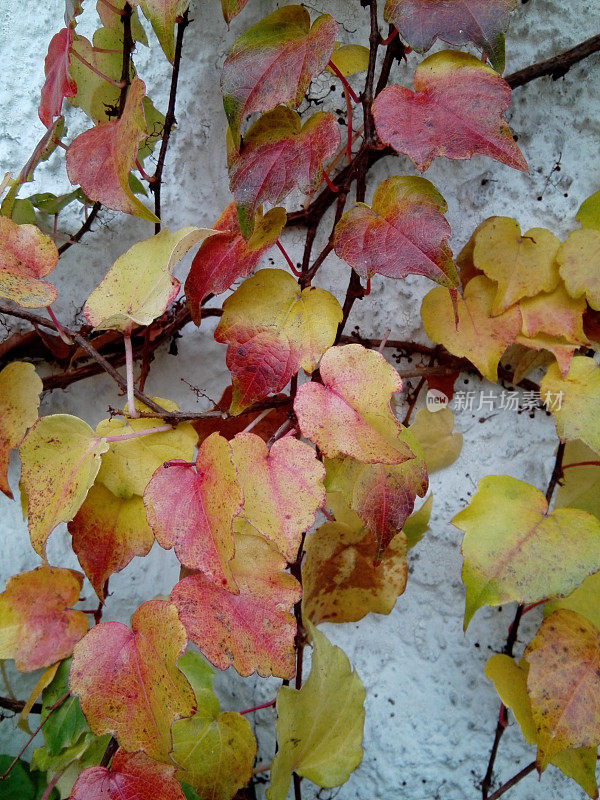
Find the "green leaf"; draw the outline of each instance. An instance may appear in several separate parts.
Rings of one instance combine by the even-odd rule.
[[[582,204],[577,213],[576,218],[583,228],[592,228],[600,231],[600,191],[597,191],[585,200]]]
[[[557,488],[554,507],[567,507],[578,508],[593,514],[600,519],[600,464],[592,462],[599,462],[598,454],[582,442],[577,440],[567,442],[563,457],[563,476]],[[570,465],[582,464],[582,466],[570,466]]]
[[[46,775],[36,771],[30,772],[30,765],[26,762],[19,759],[12,768],[10,774],[2,783],[2,800],[39,800],[47,785]],[[13,757],[8,755],[0,755],[0,775],[6,771],[13,761]],[[46,800],[58,800],[58,791],[54,788]]]
[[[463,561],[462,578],[466,588],[465,629],[476,611],[484,605],[496,606],[508,602],[533,603],[546,598],[567,595],[588,575],[600,569],[600,521],[590,514],[577,509],[560,508],[548,513],[548,504],[543,494],[533,486],[509,476],[487,476],[479,482],[477,491],[467,508],[455,515],[451,523],[465,532],[462,544]]]
[[[174,43],[174,30],[175,22],[180,19],[189,5],[189,0],[139,0],[139,4],[144,15],[152,25],[153,29],[164,52],[169,61],[173,63],[175,54]]]
[[[57,708],[52,712],[47,720],[50,708],[69,691],[68,680],[71,658],[62,661],[52,682],[42,693],[42,708],[41,721],[45,723],[42,729],[47,751],[50,756],[58,755],[60,751],[76,744],[84,733],[89,731],[86,720],[81,710],[79,700],[75,695],[71,695]]]
[[[346,781],[363,758],[362,746],[365,690],[357,674],[352,668],[345,654],[338,648],[330,644],[326,637],[309,622],[304,621],[313,642],[311,670],[308,678],[299,691],[283,685],[278,692],[276,707],[278,717],[276,727],[278,750],[272,763],[271,784],[266,793],[268,800],[285,800],[292,771],[320,786],[328,788],[340,785]]]

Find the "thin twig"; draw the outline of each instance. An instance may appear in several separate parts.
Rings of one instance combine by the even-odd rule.
[[[528,66],[505,77],[506,81],[512,89],[522,86],[540,77],[549,76],[554,80],[564,76],[572,66],[600,50],[600,35],[596,35],[580,43],[572,48],[544,61]]]
[[[523,778],[534,770],[537,762],[533,761],[524,768],[518,773],[496,790],[493,794],[489,796],[487,800],[497,800],[507,791],[519,782]]]

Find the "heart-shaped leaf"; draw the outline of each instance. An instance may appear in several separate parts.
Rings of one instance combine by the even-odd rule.
[[[311,79],[324,70],[332,54],[338,27],[334,19],[328,14],[321,15],[310,26],[310,16],[307,10],[299,5],[289,5],[278,9],[247,30],[234,44],[224,63],[221,79],[224,106],[235,146],[239,146],[241,121],[250,113],[268,111],[281,103],[292,106],[299,105],[308,88]]]
[[[196,708],[194,694],[188,682],[175,663],[187,644],[187,637],[173,604],[162,600],[152,600],[141,605],[132,616],[131,629],[119,622],[103,622],[93,627],[75,649],[70,674],[70,690],[78,697],[90,728],[98,735],[109,733],[116,736],[123,748],[132,751],[142,750],[153,758],[168,762],[172,745],[170,728],[175,719],[191,716]]]
[[[466,589],[465,629],[477,610],[484,605],[498,606],[506,602],[534,603],[544,599],[568,594],[581,583],[586,576],[600,569],[600,520],[580,509],[559,508],[548,513],[548,504],[543,494],[533,486],[509,476],[487,476],[479,482],[477,491],[466,508],[453,517],[452,524],[465,532],[462,544],[463,564],[462,579]]]
[[[116,329],[128,334],[135,325],[148,325],[162,314],[179,292],[180,283],[172,274],[173,267],[191,248],[213,233],[210,229],[186,227],[172,233],[167,227],[148,239],[136,243],[115,261],[105,277],[88,298],[83,310],[87,320],[97,329]]]
[[[395,85],[385,88],[374,101],[373,112],[377,132],[382,141],[397,151],[408,156],[419,170],[427,169],[435,157],[442,156],[452,159],[467,159],[477,154],[487,156],[518,170],[528,171],[526,161],[513,139],[503,116],[510,102],[510,87],[492,68],[485,65],[473,55],[452,51],[441,51],[425,59],[414,72],[414,91]]]
[[[29,224],[19,225],[6,216],[0,216],[0,295],[28,308],[36,308],[50,305],[57,298],[57,292],[54,286],[41,279],[54,269],[58,261],[58,252],[53,240],[44,235],[35,225]]]
[[[371,208],[363,203],[358,203],[340,219],[335,229],[334,247],[337,255],[351,265],[361,277],[368,278],[377,273],[388,277],[403,278],[410,274],[424,275],[446,287],[458,287],[458,278],[447,240],[451,233],[450,226],[443,215],[447,210],[447,204],[431,183],[424,178],[395,176],[384,181],[375,191]]]
[[[561,375],[557,365],[551,365],[540,384],[540,395],[554,415],[558,434],[562,440],[579,439],[600,455],[600,368],[592,358],[584,356],[575,356],[566,378]]]
[[[25,672],[46,667],[69,656],[74,646],[87,632],[88,626],[86,615],[69,607],[78,602],[84,575],[73,570],[42,566],[31,571],[18,574],[8,579],[5,591],[0,594],[0,659],[14,659],[18,670]]]
[[[214,235],[204,241],[194,258],[184,288],[187,302],[193,321],[199,326],[201,318],[201,303],[210,294],[220,294],[230,287],[238,278],[252,273],[262,257],[277,240],[286,222],[286,214],[284,208],[278,207],[270,210],[264,216],[259,208],[255,215],[253,233],[247,241],[243,238],[240,228],[235,203],[230,203],[212,228],[220,234]]]
[[[290,109],[281,106],[262,116],[249,130],[244,138],[244,143],[239,153],[228,141],[228,161],[231,189],[236,201],[242,234],[247,238],[251,234],[255,213],[262,203],[279,204],[295,187],[306,193],[312,193],[322,180],[323,162],[337,151],[340,143],[340,133],[334,115],[328,112],[316,112],[302,124],[299,115]]]
[[[145,17],[149,21],[168,60],[173,63],[175,54],[174,39],[174,24],[181,19],[189,4],[188,0],[139,0],[139,4]]]
[[[390,406],[391,394],[401,391],[402,381],[396,370],[387,363],[382,355],[356,344],[332,347],[324,354],[320,364],[320,373],[323,383],[309,382],[299,387],[294,404],[294,408],[302,434],[315,443],[326,456],[332,458],[344,454],[366,463],[400,464],[414,457],[414,453],[401,437],[402,428],[392,413]]]

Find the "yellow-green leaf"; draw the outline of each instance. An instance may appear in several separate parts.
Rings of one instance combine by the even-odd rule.
[[[566,443],[563,459],[563,476],[557,488],[554,507],[569,507],[578,508],[590,512],[600,519],[600,467],[598,454],[578,439]],[[580,464],[582,466],[569,466]]]
[[[465,629],[476,611],[484,605],[498,605],[507,602],[533,603],[546,598],[568,595],[588,575],[600,569],[600,521],[592,515],[578,509],[560,508],[548,513],[548,504],[543,494],[533,486],[509,476],[487,476],[479,482],[478,489],[467,508],[455,515],[451,522],[465,533],[462,544],[463,561],[462,579],[466,589]]]
[[[299,691],[283,685],[277,695],[276,709],[278,717],[276,727],[278,750],[272,763],[271,784],[266,793],[268,800],[285,800],[292,771],[325,788],[337,786],[345,782],[363,758],[362,745],[365,691],[358,675],[353,670],[344,652],[329,643],[325,636],[307,621],[307,625],[313,644],[311,671],[308,678]]]
[[[548,616],[558,609],[566,609],[574,611],[587,619],[600,630],[600,572],[596,572],[585,579],[571,594],[566,597],[553,600],[544,605],[544,617]]]
[[[330,60],[343,76],[348,77],[356,73],[367,71],[369,60],[369,49],[363,45],[353,44],[342,44],[336,41]],[[331,67],[326,68],[333,74]]]
[[[182,18],[183,14],[189,5],[189,0],[139,0],[139,4],[145,17],[149,21],[168,60],[173,63],[175,53],[174,42],[174,28],[176,21]]]
[[[32,364],[23,362],[14,362],[7,365],[0,373],[0,491],[12,499],[13,495],[8,483],[7,475],[10,451],[20,443],[28,428],[37,420],[40,394],[42,390],[42,381],[38,376]]]
[[[537,732],[531,709],[531,704],[527,691],[528,664],[524,660],[519,665],[509,656],[502,654],[496,654],[489,659],[485,668],[485,676],[493,682],[496,690],[503,704],[511,710],[527,743],[531,745],[537,744]],[[566,775],[574,779],[591,798],[597,798],[598,792],[595,774],[597,757],[595,748],[579,748],[560,751],[550,761]]]
[[[83,310],[85,317],[96,329],[114,329],[128,332],[136,325],[148,325],[163,313],[172,300],[176,297],[181,284],[172,274],[173,267],[191,248],[212,234],[212,230],[193,227],[186,227],[172,233],[167,227],[150,238],[137,243],[115,261],[105,277],[88,298]]]
[[[562,377],[556,365],[551,365],[540,384],[540,395],[554,415],[558,434],[562,440],[580,439],[597,453],[600,453],[600,368],[592,358],[584,356],[575,356],[566,377]]]
[[[582,204],[577,213],[576,218],[583,228],[592,228],[600,231],[600,191],[597,191],[585,200]]]
[[[462,449],[463,437],[461,433],[453,432],[454,422],[454,417],[451,410],[447,407],[434,412],[430,411],[426,408],[420,409],[415,416],[414,422],[409,427],[410,432],[417,440],[423,449],[424,456],[429,474],[433,472],[444,468],[456,461]]]
[[[20,454],[22,465],[20,486],[26,500],[28,523],[31,541],[34,550],[45,559],[46,539],[60,522],[68,522],[73,518],[82,504],[99,471],[101,455],[107,451],[108,445],[103,438],[97,436],[89,425],[79,418],[64,413],[40,418],[28,432],[20,447]]]

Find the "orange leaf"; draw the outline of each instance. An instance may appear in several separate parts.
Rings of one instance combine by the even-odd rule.
[[[18,225],[6,216],[0,216],[0,295],[28,308],[36,308],[50,305],[57,298],[57,291],[49,282],[40,279],[52,271],[58,262],[58,252],[53,240],[46,236],[33,224]]]

